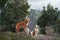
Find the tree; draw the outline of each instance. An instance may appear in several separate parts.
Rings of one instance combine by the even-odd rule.
[[[8,6],[6,12],[2,14],[1,20],[1,24],[4,25],[6,25],[6,30],[16,30],[11,28],[15,28],[16,23],[20,21],[24,20],[24,19],[28,14],[28,10],[29,6],[27,2],[27,0],[9,0],[9,2],[7,6]]]
[[[43,31],[44,29],[45,31],[45,26],[50,25],[55,25],[57,23],[58,15],[58,10],[57,9],[59,8],[53,8],[53,5],[52,7],[49,3],[47,6],[47,11],[45,7],[43,7],[42,16],[38,18],[37,23]],[[45,33],[44,31],[43,33]]]
[[[3,6],[4,8],[4,6],[7,1],[8,0],[0,0],[0,10]]]

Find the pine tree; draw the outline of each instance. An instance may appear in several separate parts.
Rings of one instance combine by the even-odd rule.
[[[6,30],[14,30],[12,31],[16,30],[11,28],[15,28],[16,23],[20,21],[23,21],[27,14],[28,15],[29,14],[28,11],[29,6],[27,2],[27,0],[9,0],[9,2],[7,6],[8,6],[5,13],[2,14],[1,23],[2,25],[6,25]]]
[[[0,0],[0,10],[3,6],[4,8],[4,6],[7,1],[8,0]]]
[[[55,25],[57,23],[58,15],[58,10],[57,9],[59,8],[53,8],[53,5],[52,7],[49,3],[47,6],[47,11],[45,7],[43,7],[42,14],[42,16],[38,18],[37,23],[43,31],[45,30],[45,26],[51,25]],[[44,31],[43,33],[45,33]]]

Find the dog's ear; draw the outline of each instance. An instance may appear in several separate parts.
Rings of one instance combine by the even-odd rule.
[[[28,17],[27,15],[25,19],[29,18]]]
[[[25,21],[28,21],[29,23],[30,19],[28,14],[25,19],[24,17]]]
[[[25,19],[30,18],[28,14],[25,18]]]

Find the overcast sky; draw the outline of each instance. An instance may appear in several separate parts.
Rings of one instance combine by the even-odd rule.
[[[43,5],[44,6],[47,6],[48,2],[49,3],[55,7],[58,7],[56,8],[60,9],[60,0],[28,0],[29,5],[31,5],[31,7],[29,8],[34,9],[42,10]]]

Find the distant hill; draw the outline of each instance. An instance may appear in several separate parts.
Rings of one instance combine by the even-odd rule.
[[[38,17],[42,15],[41,11],[32,9],[30,11],[29,19],[30,17],[30,22],[28,26],[32,32],[32,30],[33,30],[36,24],[36,22],[38,18]]]
[[[58,16],[60,20],[60,10],[59,12],[59,16]]]

